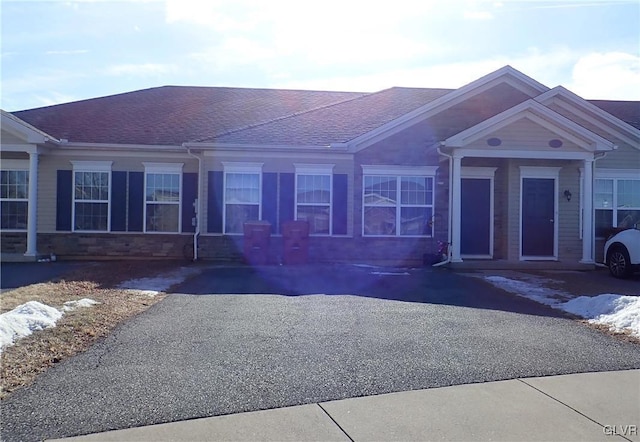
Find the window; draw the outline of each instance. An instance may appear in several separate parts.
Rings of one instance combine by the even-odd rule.
[[[262,164],[252,163],[224,163],[225,176],[224,174],[225,189],[224,196],[225,203],[224,208],[224,233],[239,234],[243,233],[243,226],[245,222],[260,220],[261,216],[261,172]]]
[[[0,173],[0,208],[1,228],[4,230],[26,230],[27,226],[28,204],[28,195],[29,173],[27,170],[2,170]]]
[[[387,167],[386,172],[398,171],[401,175],[385,173],[385,169],[368,166],[363,166],[364,173],[363,182],[363,236],[433,236],[432,227],[430,221],[433,215],[434,197],[434,182],[435,168],[409,168]]]
[[[74,178],[73,185],[73,231],[109,231],[109,226],[110,176],[111,172],[111,162],[96,162],[74,161],[73,166]]]
[[[145,232],[151,232],[174,233],[180,232],[180,227],[181,177],[183,164],[144,163],[145,167]]]
[[[595,180],[594,189],[595,229],[596,237],[606,237],[610,232],[612,228],[626,228],[633,227],[636,223],[640,222],[640,179],[633,179],[623,176],[619,178],[600,178]]]
[[[322,234],[327,235],[331,233],[331,227],[332,175],[333,165],[296,165],[296,219],[308,221],[310,234]]]

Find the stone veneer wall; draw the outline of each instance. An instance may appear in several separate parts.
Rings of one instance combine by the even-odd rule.
[[[113,234],[86,234],[74,233],[42,234],[38,234],[38,252],[44,255],[55,254],[61,259],[185,259],[185,249],[189,250],[192,243],[192,235],[132,234],[117,235]],[[311,237],[309,241],[309,263],[343,262],[364,263],[383,265],[422,265],[424,255],[434,253],[437,249],[437,240],[433,238],[388,238],[336,237]],[[241,263],[246,261],[243,254],[243,236],[200,236],[199,241],[199,258],[207,261]],[[278,235],[270,238],[268,253],[268,264],[279,264],[283,262],[283,237]],[[23,253],[26,241],[23,237],[21,245],[14,246]],[[9,234],[3,234],[3,252],[6,245],[4,239]]]
[[[25,253],[26,249],[26,232],[2,232],[0,237],[1,247],[1,253],[21,254]]]
[[[63,233],[45,234],[39,233],[38,238],[38,253],[47,255],[54,254],[63,259],[102,259],[135,258],[139,259],[172,258],[180,259],[184,257],[183,248],[191,242],[192,235],[136,234]]]

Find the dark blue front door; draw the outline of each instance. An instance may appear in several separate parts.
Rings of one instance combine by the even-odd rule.
[[[491,210],[490,206],[491,200],[491,179],[462,178],[461,183],[461,236],[460,251],[462,255],[468,255],[489,256],[491,253],[490,235],[491,223]]]
[[[524,178],[522,188],[522,256],[550,257],[554,256],[554,236],[555,228],[554,206],[555,186],[554,179],[540,178]]]

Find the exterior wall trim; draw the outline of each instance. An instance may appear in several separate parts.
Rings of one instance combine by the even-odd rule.
[[[361,165],[363,173],[363,175],[407,175],[430,176],[435,176],[439,166],[402,166],[390,165],[386,166],[382,165]]]

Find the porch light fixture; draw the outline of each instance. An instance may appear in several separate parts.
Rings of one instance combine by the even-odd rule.
[[[572,193],[567,189],[568,190],[564,190],[564,195],[568,202],[570,202],[572,197]]]

